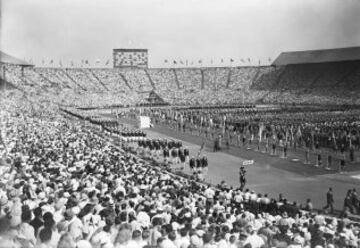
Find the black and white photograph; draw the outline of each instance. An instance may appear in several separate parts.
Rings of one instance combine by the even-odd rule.
[[[360,0],[0,0],[0,248],[360,248],[360,153]]]

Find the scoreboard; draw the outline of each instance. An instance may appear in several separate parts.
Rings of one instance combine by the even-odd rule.
[[[113,67],[115,68],[134,67],[147,68],[148,66],[148,49],[113,49]]]

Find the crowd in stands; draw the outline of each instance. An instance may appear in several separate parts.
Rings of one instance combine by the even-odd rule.
[[[154,88],[153,87],[149,78],[144,69],[138,69],[131,68],[127,69],[122,69],[121,72],[124,76],[130,83],[129,83],[135,91],[144,92],[150,91]]]
[[[291,65],[276,67],[269,72],[262,75],[253,83],[251,88],[254,90],[264,90],[271,89],[274,91],[290,93],[290,92],[301,97],[315,95],[321,98],[316,102],[320,103],[323,99],[326,102],[346,103],[358,103],[358,97],[354,96],[359,94],[360,84],[359,85],[360,64],[357,60],[352,62],[325,63],[315,64]],[[277,99],[282,100],[281,94],[278,94]],[[293,101],[297,102],[302,99]],[[309,99],[303,100],[305,102]]]
[[[29,94],[46,96],[51,100],[66,106],[99,107],[118,105],[124,106],[149,103],[146,94],[153,90],[165,101],[173,105],[203,105],[210,106],[222,104],[251,103],[261,102],[265,103],[326,104],[330,103],[343,104],[358,104],[360,100],[358,96],[359,92],[360,66],[358,62],[345,62],[314,65],[292,65],[277,67],[243,67],[221,68],[191,68],[157,69],[126,68],[122,69],[76,68],[38,68],[13,66],[9,65],[5,67],[5,76],[7,81]]]
[[[139,248],[143,247],[182,248],[287,247],[358,247],[359,235],[359,227],[351,222],[345,214],[341,219],[333,218],[327,219],[320,213],[302,211],[298,203],[289,201],[281,195],[277,198],[246,189],[242,191],[222,184],[219,188],[208,186],[166,173],[141,158],[132,155],[121,148],[115,146],[76,121],[65,118],[55,109],[42,118],[33,115],[32,108],[15,92],[15,96],[0,98],[2,164],[0,168],[1,179],[0,188],[0,247],[80,248],[91,247]]]

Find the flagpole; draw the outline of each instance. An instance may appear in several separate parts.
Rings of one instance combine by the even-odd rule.
[[[6,79],[5,64],[2,64],[3,69],[3,73],[4,85],[5,99],[7,95],[6,92],[7,94],[6,89],[7,91]]]

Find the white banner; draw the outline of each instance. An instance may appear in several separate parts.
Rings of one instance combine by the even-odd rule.
[[[254,162],[254,160],[247,160],[243,161],[242,165],[244,166],[247,165],[252,165]]]

